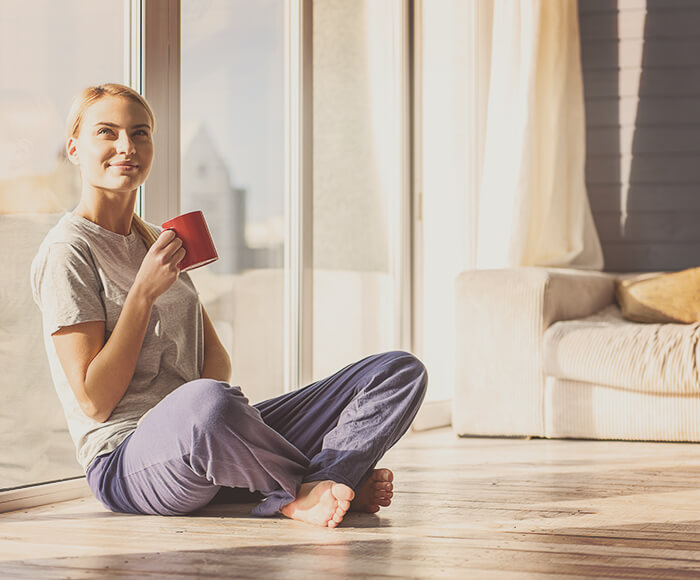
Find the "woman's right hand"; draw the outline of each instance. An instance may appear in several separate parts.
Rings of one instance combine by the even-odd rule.
[[[133,287],[153,302],[177,280],[179,273],[179,269],[177,265],[185,256],[185,251],[182,247],[182,241],[178,238],[173,230],[164,230],[146,254],[136,276]]]

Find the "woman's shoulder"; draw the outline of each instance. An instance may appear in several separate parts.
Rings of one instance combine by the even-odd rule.
[[[89,240],[85,234],[71,218],[71,213],[66,213],[47,233],[40,245],[32,262],[31,269],[33,279],[36,274],[44,270],[48,263],[54,263],[69,267],[77,261],[84,263],[93,263]]]
[[[30,281],[33,295],[36,302],[41,305],[41,294],[47,291],[52,292],[65,281],[80,280],[82,284],[91,281],[97,285],[97,275],[94,261],[88,240],[71,222],[67,213],[56,224],[48,233],[40,245],[31,265],[30,272]]]
[[[62,216],[59,220],[47,233],[40,245],[37,253],[37,257],[46,257],[50,254],[63,253],[73,253],[77,252],[84,255],[90,253],[90,243],[85,233],[73,219],[71,219],[72,214],[68,212]]]

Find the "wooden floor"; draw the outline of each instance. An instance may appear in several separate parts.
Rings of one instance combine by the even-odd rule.
[[[379,464],[396,470],[395,504],[378,515],[350,514],[336,530],[316,528],[280,517],[267,519],[249,517],[250,504],[212,505],[188,517],[139,516],[109,513],[93,497],[0,515],[0,578],[170,578],[215,577],[300,579],[360,577],[417,578],[700,578],[700,449],[698,445],[523,439],[457,438],[449,429],[408,434]]]

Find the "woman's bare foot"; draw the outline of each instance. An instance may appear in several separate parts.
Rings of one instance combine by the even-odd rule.
[[[354,497],[354,491],[346,485],[328,480],[302,483],[297,496],[295,500],[280,509],[281,513],[290,518],[316,525],[333,528],[339,524],[350,507],[350,502]]]
[[[393,474],[390,469],[383,468],[381,469],[375,469],[362,486],[356,495],[355,499],[351,502],[350,511],[360,511],[372,513],[376,513],[382,507],[388,507],[391,503],[391,499],[393,496]]]

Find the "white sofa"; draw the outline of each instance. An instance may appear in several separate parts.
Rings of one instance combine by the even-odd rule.
[[[456,281],[457,303],[457,381],[453,405],[453,427],[459,435],[521,436],[666,441],[700,441],[700,370],[697,363],[700,344],[700,324],[640,324],[623,319],[614,297],[615,274],[535,267],[462,272]]]

